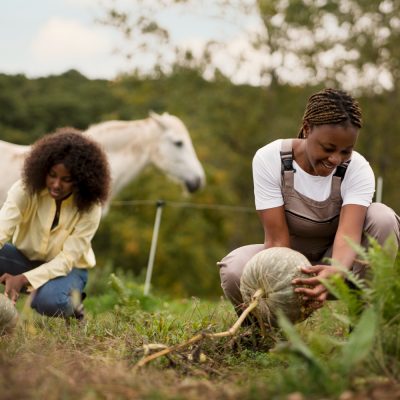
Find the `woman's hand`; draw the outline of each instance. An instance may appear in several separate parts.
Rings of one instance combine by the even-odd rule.
[[[18,299],[21,289],[29,283],[28,279],[22,274],[14,276],[10,274],[6,273],[0,277],[0,283],[3,283],[5,285],[5,289],[4,294],[13,301],[14,305]]]
[[[349,240],[357,244],[361,243],[362,233],[367,207],[358,205],[348,204],[343,206],[341,210],[338,229],[336,233],[332,251],[332,258],[336,264],[348,269],[352,268],[356,254],[354,250],[349,244]],[[328,291],[321,281],[321,279],[327,279],[334,275],[343,275],[337,268],[329,265],[318,265],[310,267],[303,267],[302,270],[305,274],[314,275],[309,278],[297,278],[292,281],[293,285],[296,285],[295,292],[303,296],[304,300],[308,302],[311,307],[316,308],[321,308],[328,295]]]
[[[329,293],[327,289],[320,280],[323,279],[327,279],[332,276],[341,274],[339,270],[335,267],[327,265],[314,265],[316,266],[304,267],[301,268],[302,272],[313,276],[309,278],[297,278],[292,281],[292,284],[296,286],[301,286],[294,289],[295,292],[303,296],[304,300],[311,303],[314,308],[321,308]]]

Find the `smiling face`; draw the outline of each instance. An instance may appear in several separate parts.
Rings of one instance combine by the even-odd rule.
[[[308,173],[312,175],[323,176],[329,176],[337,166],[345,162],[350,159],[354,147],[358,136],[358,129],[352,125],[318,125],[311,127],[306,123],[304,127],[304,133],[305,139],[302,144],[303,148],[302,156],[298,162],[301,167]]]
[[[50,194],[56,201],[60,201],[64,199],[70,195],[73,191],[74,183],[73,179],[68,169],[61,162],[52,166],[46,177],[46,186]]]

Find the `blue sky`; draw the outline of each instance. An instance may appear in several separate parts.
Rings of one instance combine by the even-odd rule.
[[[129,71],[134,67],[147,69],[152,61],[144,54],[137,54],[133,61],[127,61],[123,55],[115,53],[116,47],[127,46],[118,31],[95,22],[96,18],[101,16],[103,8],[99,4],[99,0],[3,0],[0,18],[0,45],[1,51],[0,72],[10,74],[23,73],[30,77],[44,76],[61,73],[73,67],[90,78],[103,78],[112,79],[120,73]],[[245,45],[240,35],[247,25],[252,24],[252,20],[241,17],[239,24],[228,24],[220,20],[203,15],[200,7],[191,14],[172,7],[161,15],[161,20],[171,31],[173,40],[180,46],[199,50],[205,41],[213,38],[225,41],[227,53],[220,53],[215,62],[222,70],[233,71],[232,53],[243,51]],[[242,72],[242,81],[247,72]]]
[[[41,76],[60,73],[71,68],[75,68],[91,77],[113,77],[122,66],[121,59],[111,56],[113,46],[113,42],[116,38],[116,33],[95,23],[96,12],[95,1],[59,0],[6,0],[6,4],[3,8],[0,17],[0,47],[2,51],[2,56],[0,60],[0,71],[6,73],[24,73],[30,76]]]

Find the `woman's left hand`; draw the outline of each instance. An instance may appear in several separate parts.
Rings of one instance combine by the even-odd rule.
[[[18,300],[19,294],[22,288],[28,284],[29,282],[25,275],[21,274],[14,276],[10,274],[6,273],[0,277],[0,283],[3,283],[5,285],[5,289],[4,294],[13,301],[14,305],[17,300]]]
[[[294,289],[297,294],[303,295],[304,300],[310,302],[314,304],[314,308],[320,308],[325,301],[328,295],[328,291],[321,281],[321,279],[327,279],[332,276],[340,274],[340,271],[335,267],[327,265],[314,265],[316,266],[304,267],[301,268],[302,272],[313,276],[309,278],[297,278],[292,281],[292,285],[299,286]]]

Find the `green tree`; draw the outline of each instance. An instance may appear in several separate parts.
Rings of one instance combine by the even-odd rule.
[[[203,190],[188,197],[183,194],[180,187],[170,182],[154,168],[148,168],[120,194],[117,200],[129,201],[131,205],[112,204],[110,212],[102,222],[94,241],[99,270],[106,265],[132,273],[143,283],[147,264],[156,209],[157,198],[166,200],[159,236],[154,268],[153,285],[174,295],[221,296],[221,292],[216,262],[235,247],[263,241],[262,227],[254,209],[251,163],[255,150],[278,137],[296,137],[308,96],[322,86],[295,86],[276,84],[267,88],[233,84],[221,75],[214,81],[206,81],[198,71],[177,64],[169,75],[156,70],[151,77],[144,78],[137,74],[123,76],[115,81],[89,80],[75,71],[57,76],[29,80],[21,75],[14,76],[0,75],[0,139],[22,143],[31,143],[38,137],[64,124],[83,127],[99,121],[113,119],[139,119],[147,117],[149,110],[174,114],[181,118],[188,128],[198,155],[205,169],[208,183]],[[400,171],[397,167],[400,151],[397,132],[400,128],[397,116],[400,101],[393,92],[384,92],[379,95],[372,93],[358,97],[364,112],[364,125],[356,147],[370,162],[376,174],[384,177],[383,200],[397,210],[400,199],[397,183],[400,178]]]
[[[255,48],[264,52],[271,64],[260,73],[269,76],[272,83],[277,81],[288,82],[295,75],[299,73],[304,76],[303,81],[314,84],[336,85],[358,87],[368,91],[397,90],[400,78],[400,3],[394,0],[254,0],[245,1],[229,0],[216,0],[207,4],[193,0],[157,0],[146,3],[138,0],[131,3],[131,8],[122,10],[113,2],[105,11],[103,23],[114,26],[122,32],[133,44],[135,50],[148,46],[157,38],[165,45],[169,43],[170,37],[167,26],[160,23],[159,13],[174,4],[177,8],[201,12],[227,20],[246,14],[253,14],[262,21],[264,29],[258,32],[257,36],[250,38]],[[213,58],[210,54],[215,46],[215,41],[211,41],[205,50],[202,59],[195,60],[191,59],[191,65],[204,69],[205,62]],[[184,60],[187,64],[189,53],[183,58],[179,49],[175,49],[179,61]],[[153,46],[151,50],[156,60],[161,54]]]
[[[382,91],[382,84],[379,79],[387,78],[386,88],[398,88],[400,81],[400,49],[398,45],[400,38],[400,2],[390,0],[370,1],[340,0],[321,1],[305,0],[282,1],[278,0],[257,0],[257,5],[266,29],[265,38],[272,52],[283,53],[283,59],[287,53],[297,55],[299,65],[301,65],[320,81],[326,81],[338,84],[351,77],[351,72],[356,72],[360,80],[357,85],[369,90]],[[331,56],[332,62],[327,61]]]

